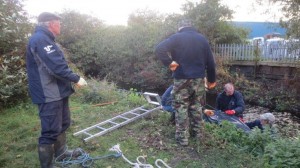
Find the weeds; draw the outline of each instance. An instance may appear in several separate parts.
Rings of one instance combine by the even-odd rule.
[[[72,136],[73,133],[113,117],[122,113],[143,105],[148,108],[153,108],[153,105],[147,105],[143,97],[133,89],[127,92],[121,92],[114,88],[113,84],[105,82],[98,84],[95,80],[90,83],[90,90],[80,89],[74,95],[70,97],[70,105],[72,113],[72,124],[67,133],[68,148],[81,147],[93,157],[106,155],[111,153],[108,149],[114,145],[119,144],[124,154],[130,161],[134,162],[138,156],[144,156],[149,164],[154,165],[155,159],[163,159],[169,166],[178,168],[193,167],[205,168],[214,167],[218,168],[229,167],[235,168],[278,167],[299,167],[299,139],[294,140],[279,138],[275,139],[270,136],[269,131],[262,132],[259,130],[255,130],[250,134],[246,134],[242,131],[237,129],[231,123],[223,122],[221,127],[217,125],[205,123],[203,125],[203,136],[200,140],[195,138],[190,138],[190,145],[187,147],[183,147],[177,144],[174,137],[175,133],[175,126],[168,122],[170,114],[165,112],[157,111],[143,118],[128,124],[114,131],[86,142],[81,141],[85,137],[77,136]],[[0,167],[29,168],[39,167],[38,156],[36,151],[37,147],[37,139],[39,135],[40,127],[36,106],[28,102],[6,110],[0,114],[0,132],[1,136],[0,143]],[[104,167],[108,168],[119,167],[130,167],[130,165],[122,159],[111,158],[107,159],[96,160],[92,167]],[[94,103],[101,103],[115,101],[115,103],[109,104],[102,106],[93,106]],[[89,95],[91,99],[83,103],[85,95]],[[94,97],[90,95],[97,95]]]

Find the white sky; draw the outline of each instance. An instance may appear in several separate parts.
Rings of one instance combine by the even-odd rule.
[[[24,9],[32,16],[36,17],[42,12],[60,12],[64,9],[76,10],[81,13],[88,14],[96,17],[102,20],[107,24],[112,25],[126,25],[129,14],[139,9],[147,9],[156,11],[160,13],[181,13],[181,9],[182,5],[187,1],[185,0],[24,0]],[[222,0],[228,7],[236,12],[233,20],[240,21],[279,21],[269,17],[271,16],[262,15],[263,9],[256,7],[257,10],[254,11],[251,4],[252,0]],[[189,0],[192,1],[198,1],[196,0]]]

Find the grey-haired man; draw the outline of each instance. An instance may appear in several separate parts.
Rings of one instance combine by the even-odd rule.
[[[29,40],[26,53],[26,63],[29,86],[29,90],[33,103],[38,104],[39,115],[41,122],[41,134],[38,141],[39,143],[38,150],[40,163],[42,168],[49,168],[53,167],[53,157],[63,157],[70,152],[66,150],[66,136],[65,132],[70,125],[70,113],[68,99],[69,97],[74,91],[71,85],[72,81],[79,87],[87,85],[87,82],[81,77],[73,72],[69,67],[62,51],[55,43],[55,37],[60,34],[60,23],[61,17],[53,13],[43,12],[38,17],[38,24],[35,29],[34,33]]]

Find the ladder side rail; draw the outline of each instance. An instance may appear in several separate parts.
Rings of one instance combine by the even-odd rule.
[[[143,109],[143,105],[142,107],[138,108],[135,109],[124,113],[119,115],[120,117],[124,117],[127,118],[128,119],[132,119],[130,118],[125,117],[128,113],[129,114],[132,114],[136,116],[137,115],[141,115],[138,113],[134,113],[140,111],[145,111],[143,112],[149,111],[147,109]]]
[[[95,127],[100,126],[106,124],[111,120],[117,119],[119,116],[120,115],[116,116],[108,120],[103,121],[103,122],[96,124],[87,128],[77,132],[73,134],[75,136],[87,131],[88,131],[95,128]],[[127,113],[133,111],[139,110],[140,109],[144,107],[142,106],[140,107],[139,107],[130,111],[126,112]]]
[[[124,122],[114,126],[108,129],[95,134],[94,135],[84,139],[85,142],[86,140],[86,142],[91,139],[95,137],[97,137],[105,134],[115,129],[125,125],[131,122],[144,116],[150,113],[159,109],[161,109],[161,107],[158,107],[154,108],[138,116],[132,118],[127,121]]]

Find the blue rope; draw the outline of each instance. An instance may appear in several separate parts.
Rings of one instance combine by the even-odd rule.
[[[118,158],[122,156],[122,153],[118,153],[101,156],[93,157],[89,156],[89,154],[84,151],[81,148],[79,152],[82,153],[77,158],[73,158],[73,153],[68,157],[66,157],[62,160],[57,160],[61,157],[60,156],[55,159],[55,163],[60,164],[62,168],[63,167],[68,167],[72,165],[80,165],[84,167],[88,167],[92,165],[96,159],[97,160],[107,158]]]

